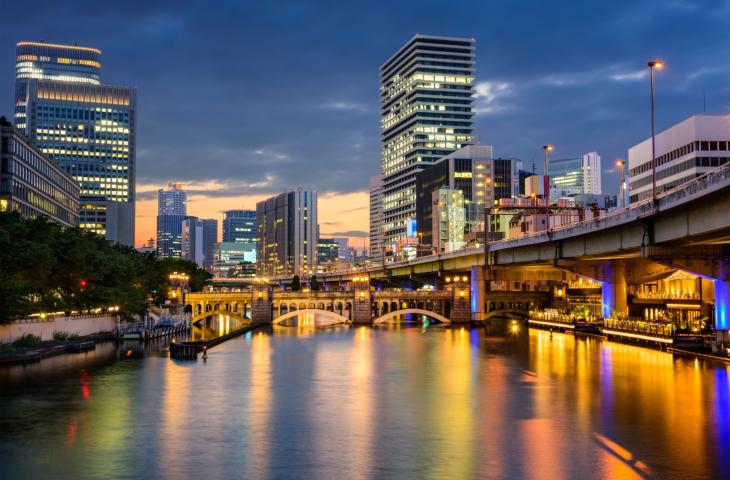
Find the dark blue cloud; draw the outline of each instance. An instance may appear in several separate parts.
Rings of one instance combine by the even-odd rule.
[[[477,38],[477,78],[480,95],[477,134],[481,143],[493,144],[497,155],[521,157],[527,166],[541,158],[541,144],[555,143],[557,156],[571,156],[593,150],[600,151],[607,171],[616,158],[625,157],[627,148],[648,136],[648,83],[644,72],[648,58],[665,58],[668,68],[657,77],[657,125],[661,129],[703,109],[703,97],[710,112],[727,112],[730,107],[728,72],[730,9],[727,2],[622,0],[581,2],[497,1],[242,2],[238,1],[197,2],[183,1],[164,3],[144,1],[108,2],[33,2],[32,8],[20,1],[4,5],[0,28],[0,92],[0,111],[10,115],[15,42],[24,39],[71,42],[102,48],[104,82],[139,86],[138,179],[143,182],[214,180],[226,186],[224,192],[256,193],[300,185],[325,191],[347,191],[367,188],[367,177],[379,170],[378,67],[415,32]],[[618,175],[605,175],[604,186],[614,190]]]

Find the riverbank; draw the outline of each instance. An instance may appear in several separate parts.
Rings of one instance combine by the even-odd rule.
[[[37,362],[46,358],[68,353],[77,353],[89,351],[95,349],[97,343],[112,341],[116,340],[116,335],[112,332],[104,332],[74,338],[70,340],[48,340],[40,342],[39,346],[27,347],[16,347],[14,351],[10,351],[0,352],[0,366]]]

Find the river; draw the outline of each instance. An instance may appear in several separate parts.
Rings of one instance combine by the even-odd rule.
[[[306,324],[255,331],[210,349],[208,361],[175,362],[156,346],[102,344],[94,352],[51,358],[38,364],[0,369],[0,462],[3,479],[68,478],[301,478],[305,479],[434,478],[560,479],[565,478],[720,478],[730,473],[730,366],[679,357],[652,349],[535,330],[492,335],[481,329],[413,326],[319,328]]]

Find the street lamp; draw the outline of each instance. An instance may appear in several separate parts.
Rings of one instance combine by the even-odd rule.
[[[548,152],[554,150],[554,146],[552,144],[548,144],[543,146],[544,152],[544,174],[547,178],[548,174]]]
[[[650,84],[651,106],[651,121],[652,143],[652,159],[651,163],[652,169],[652,200],[656,201],[656,172],[655,137],[655,117],[654,94],[654,69],[662,69],[664,65],[662,61],[656,60],[647,62],[650,72]]]
[[[622,160],[617,160],[616,165],[621,168],[621,179],[620,188],[621,194],[622,208],[626,208],[626,196],[625,173],[625,162]]]

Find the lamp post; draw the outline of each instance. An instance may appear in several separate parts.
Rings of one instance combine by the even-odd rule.
[[[621,179],[620,188],[621,194],[622,208],[626,208],[626,196],[625,173],[625,162],[622,160],[617,160],[616,165],[621,168]]]
[[[552,144],[548,144],[543,146],[544,152],[544,174],[547,178],[548,176],[548,152],[553,150],[554,146]]]
[[[654,70],[663,68],[663,62],[656,60],[647,62],[650,72],[651,120],[652,146],[652,158],[651,162],[652,170],[652,200],[656,201],[656,162],[655,139],[655,116],[654,93]]]

